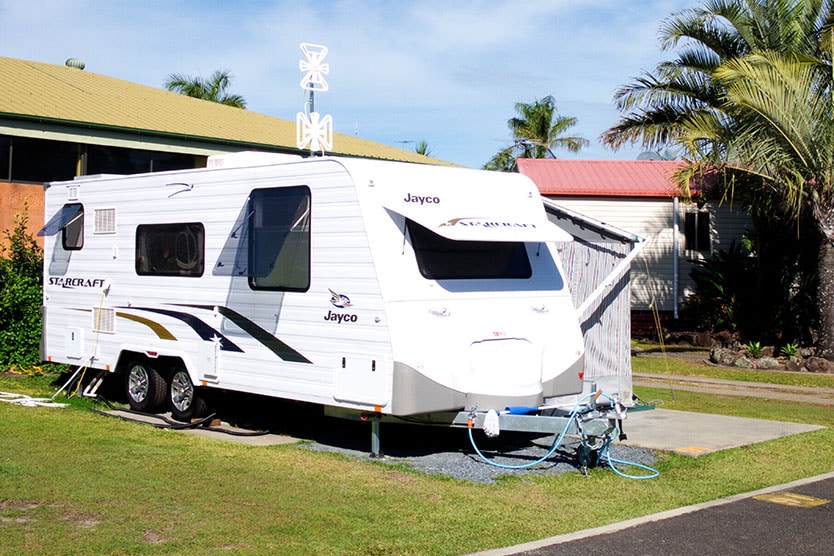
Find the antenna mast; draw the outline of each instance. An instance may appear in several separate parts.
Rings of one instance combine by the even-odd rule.
[[[332,118],[329,114],[322,117],[315,111],[314,96],[315,91],[325,92],[330,88],[324,77],[329,74],[329,64],[322,62],[328,51],[326,46],[307,43],[301,43],[300,47],[306,58],[299,62],[299,69],[305,73],[300,82],[301,89],[309,92],[305,104],[305,111],[297,113],[297,148],[302,149],[309,147],[311,156],[318,152],[323,154],[327,150],[332,150],[333,141],[332,132]]]

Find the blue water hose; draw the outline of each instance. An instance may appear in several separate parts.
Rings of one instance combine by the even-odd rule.
[[[563,430],[555,439],[551,447],[545,455],[535,461],[516,465],[502,464],[489,459],[480,451],[475,442],[471,426],[468,430],[470,442],[477,455],[486,463],[499,468],[513,470],[527,469],[543,462],[552,456],[562,443],[570,427],[571,422],[575,419],[583,403],[597,394],[591,393],[578,401],[570,413]],[[619,434],[619,429],[615,428],[614,433],[605,442],[600,451],[600,457],[605,460],[610,468],[617,474],[625,478],[642,480],[654,478],[660,475],[658,471],[643,464],[616,459],[610,456],[610,450],[611,440]],[[639,468],[648,471],[649,475],[633,475],[625,473],[616,468],[615,464],[624,465]],[[529,408],[517,408],[507,408],[512,413],[530,413]]]
[[[600,457],[605,460],[610,468],[617,474],[625,478],[640,480],[649,479],[659,476],[659,471],[640,463],[616,459],[610,456],[610,451],[611,439],[619,435],[619,429],[615,427],[615,433],[606,441],[601,449]],[[614,464],[635,467],[647,471],[648,475],[634,475],[625,473],[619,470]]]
[[[562,432],[554,439],[554,443],[545,455],[535,461],[516,465],[502,464],[489,459],[483,455],[477,446],[474,439],[472,428],[468,429],[470,442],[474,450],[483,461],[490,465],[504,469],[518,470],[530,468],[543,462],[553,455],[561,444],[569,429],[572,421],[575,417],[584,402],[592,397],[594,393],[584,397],[578,402],[571,411]]]

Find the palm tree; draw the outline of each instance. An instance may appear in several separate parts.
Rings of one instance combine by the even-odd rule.
[[[514,141],[513,145],[498,152],[483,168],[489,170],[510,171],[514,170],[516,158],[556,158],[553,148],[564,148],[572,152],[577,152],[589,143],[587,139],[577,136],[562,136],[566,131],[576,125],[577,118],[558,115],[554,98],[549,95],[540,100],[536,99],[531,103],[515,103],[515,110],[518,116],[507,121]]]
[[[433,150],[425,139],[416,142],[414,150],[417,154],[425,155],[423,156],[431,157],[433,153]]]
[[[245,108],[246,102],[242,96],[228,93],[227,90],[231,83],[232,77],[229,70],[216,70],[207,80],[200,76],[194,77],[182,74],[170,74],[163,86],[169,91],[176,92],[191,97],[218,103],[239,108]]]
[[[728,61],[715,71],[714,78],[721,83],[726,95],[726,102],[735,122],[735,137],[727,153],[732,157],[723,164],[730,172],[755,177],[753,183],[780,201],[779,212],[789,214],[795,222],[809,221],[813,227],[806,235],[816,240],[817,254],[816,274],[818,278],[816,299],[819,319],[818,355],[834,360],[834,251],[831,247],[834,242],[834,120],[831,115],[832,95],[832,68],[830,62],[805,56],[770,51]]]
[[[709,125],[717,129],[723,127],[726,134],[711,141],[704,140],[688,144],[690,157],[694,159],[706,154],[719,156],[733,136],[732,120],[723,111],[724,100],[722,87],[713,78],[714,71],[725,61],[764,51],[791,52],[818,55],[822,30],[832,11],[831,0],[705,0],[700,8],[687,9],[672,15],[661,24],[660,33],[661,46],[665,51],[684,44],[676,59],[659,63],[653,73],[645,72],[632,83],[619,89],[615,95],[616,106],[623,115],[617,124],[602,135],[604,143],[616,149],[626,144],[640,144],[648,150],[660,150],[668,145],[678,143],[687,128]]]
[[[617,92],[615,99],[623,117],[602,136],[605,143],[615,148],[631,142],[656,149],[671,145],[682,146],[692,165],[679,176],[682,187],[699,171],[716,167],[722,170],[724,192],[740,197],[749,206],[758,237],[779,237],[780,244],[789,241],[799,253],[810,238],[817,246],[817,303],[821,306],[819,350],[828,357],[834,357],[834,312],[826,306],[834,304],[834,260],[828,262],[825,238],[834,239],[831,182],[831,121],[830,108],[832,0],[706,0],[700,8],[684,10],[666,20],[660,31],[664,48],[685,45],[674,61],[660,63],[653,73],[646,73]],[[782,246],[764,243],[758,253],[761,260]],[[785,274],[772,256],[769,268],[771,274]],[[786,227],[793,221],[794,238]],[[799,277],[807,283],[812,276]]]

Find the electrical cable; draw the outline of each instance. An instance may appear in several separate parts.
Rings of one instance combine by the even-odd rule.
[[[124,421],[150,425],[158,428],[172,430],[183,430],[196,428],[200,427],[205,430],[227,434],[232,436],[249,437],[264,436],[271,433],[268,431],[259,431],[245,432],[233,431],[218,427],[204,426],[206,422],[210,422],[217,414],[213,413],[197,421],[189,423],[182,423],[170,420],[163,415],[147,413],[134,410],[124,409],[113,406],[110,402],[103,398],[98,398],[112,411],[117,411],[140,416],[159,419],[165,423],[154,423],[139,419],[132,419],[123,415],[117,415],[103,411],[97,410],[90,410],[96,413],[110,417],[114,417]]]
[[[100,329],[104,298],[109,289],[109,285],[101,289],[100,300],[97,312],[95,314],[95,321],[93,343],[90,354],[84,363],[82,367],[77,368],[73,374],[61,388],[53,394],[52,399],[58,396],[58,394],[66,388],[67,390],[66,398],[69,399],[76,395],[82,383],[87,370],[92,362],[95,356]],[[73,381],[80,371],[81,375],[77,380],[75,390],[72,392],[69,391]]]
[[[16,405],[27,407],[53,407],[64,408],[69,404],[55,402],[50,398],[34,398],[23,394],[4,392],[0,392],[0,401]]]

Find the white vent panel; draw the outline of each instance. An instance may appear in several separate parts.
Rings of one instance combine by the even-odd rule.
[[[99,234],[109,234],[116,233],[116,208],[107,208],[105,209],[94,209],[94,233]]]
[[[115,333],[115,310],[112,308],[93,308],[93,322],[92,327],[95,332],[112,334]]]

